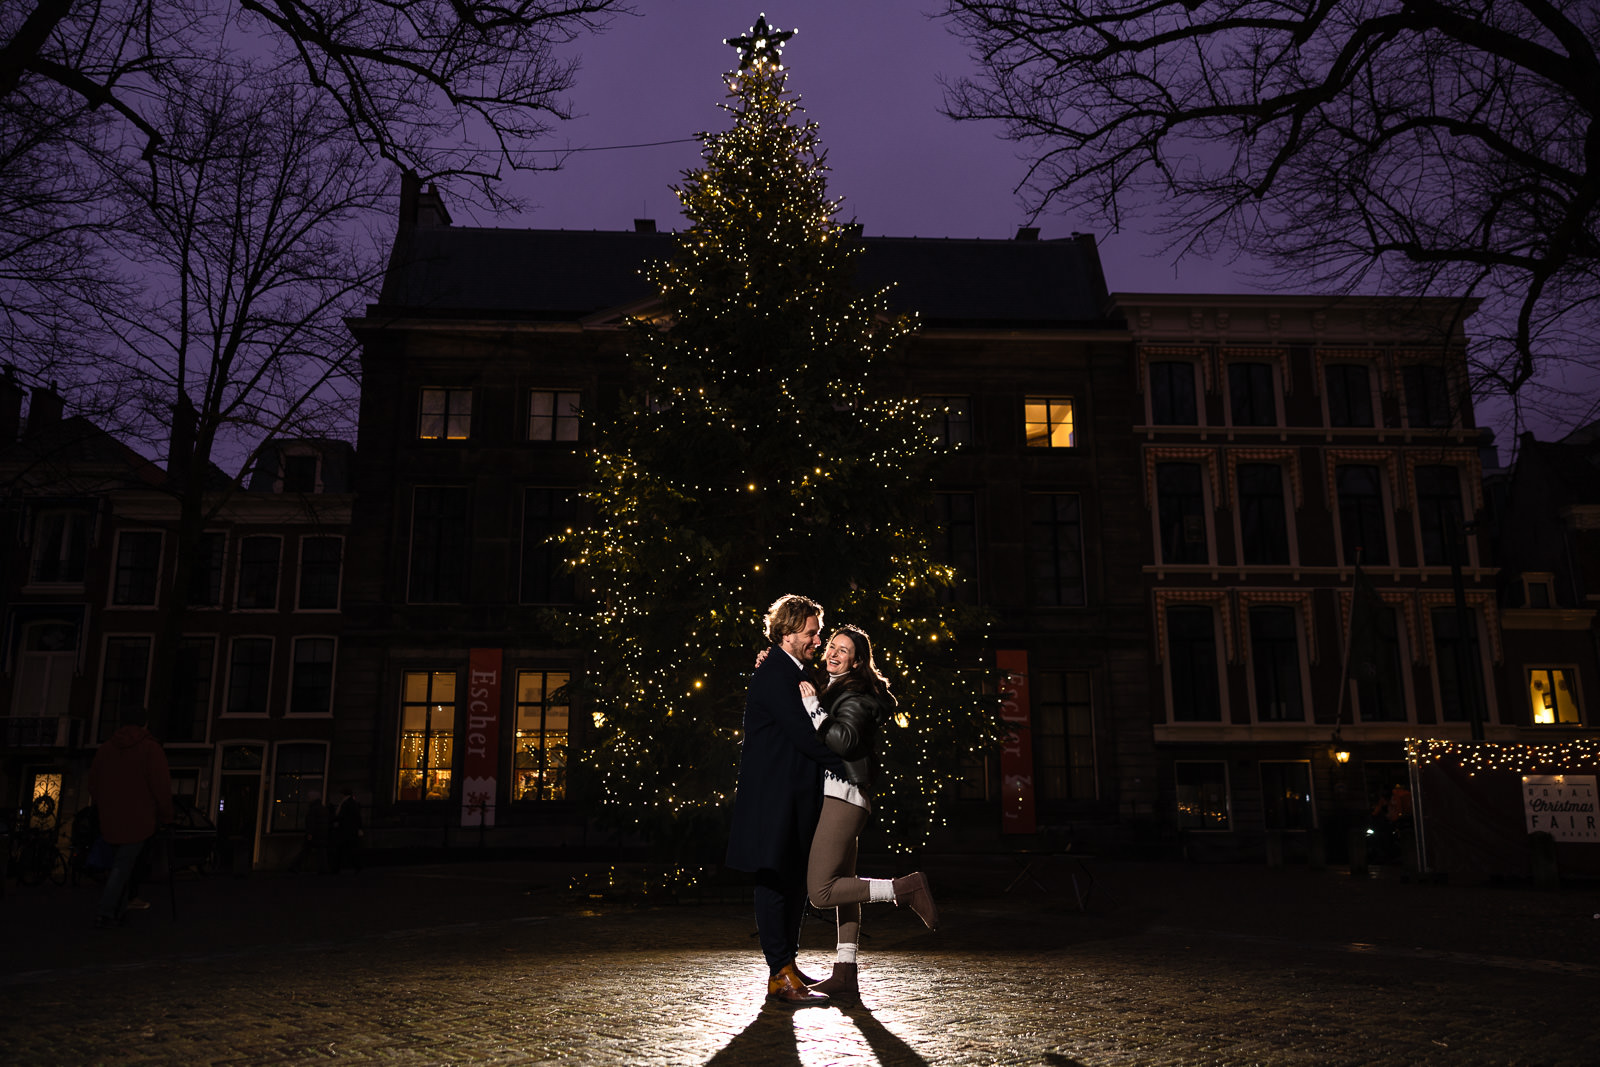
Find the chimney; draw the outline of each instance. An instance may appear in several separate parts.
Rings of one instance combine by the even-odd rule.
[[[441,196],[432,182],[424,190],[418,194],[416,204],[416,224],[418,228],[431,228],[446,227],[450,225],[451,219]]]
[[[451,219],[442,199],[434,184],[430,183],[424,188],[418,176],[413,170],[402,170],[399,211],[399,221],[402,229],[415,228],[434,228],[450,225]]]
[[[35,387],[31,392],[31,397],[24,435],[30,438],[60,423],[64,406],[62,399],[56,391],[56,382],[52,381],[48,386]]]
[[[652,234],[657,232],[656,220],[652,219],[645,219],[637,218],[633,220],[634,232],[645,234]]]
[[[18,441],[22,424],[21,415],[21,404],[26,392],[15,380],[15,368],[9,364],[4,364],[0,377],[0,449]]]
[[[1019,241],[1038,241],[1040,231],[1038,227],[1028,226],[1020,226],[1017,231],[1014,240]]]

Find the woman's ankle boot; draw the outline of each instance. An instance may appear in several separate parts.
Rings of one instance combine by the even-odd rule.
[[[830,977],[810,987],[813,991],[826,994],[837,1004],[858,1004],[860,1000],[857,977],[857,964],[836,962]]]

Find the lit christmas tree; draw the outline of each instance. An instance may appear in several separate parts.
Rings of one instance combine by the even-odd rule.
[[[807,594],[825,607],[825,632],[847,621],[865,628],[900,704],[880,743],[881,771],[869,837],[876,846],[908,850],[924,843],[963,756],[985,753],[997,738],[996,698],[984,695],[986,674],[958,668],[957,637],[981,638],[982,615],[939,600],[955,573],[929,556],[930,470],[938,448],[915,399],[892,394],[888,361],[915,325],[887,314],[884,293],[862,294],[854,287],[859,229],[836,222],[816,129],[786,90],[780,48],[791,33],[771,30],[763,17],[747,36],[728,41],[742,51],[741,69],[726,76],[733,128],[701,136],[703,163],[675,190],[690,224],[673,257],[653,272],[661,297],[659,313],[631,324],[631,391],[601,435],[590,498],[597,521],[566,540],[592,609],[583,620],[592,646],[586,691],[594,717],[591,785],[609,821],[673,849],[679,858],[714,856],[732,797],[744,700],[766,606],[783,593]]]

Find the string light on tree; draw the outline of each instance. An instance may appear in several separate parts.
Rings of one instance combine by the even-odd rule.
[[[788,90],[780,54],[794,31],[773,29],[762,16],[746,35],[726,40],[741,53],[739,70],[726,74],[728,130],[702,136],[702,159],[675,190],[688,222],[670,259],[652,270],[660,305],[628,325],[629,388],[616,418],[601,424],[587,498],[598,521],[563,540],[595,606],[580,618],[592,655],[586,691],[595,713],[590,760],[600,810],[615,824],[683,852],[719,849],[725,809],[733,790],[743,705],[766,606],[784,592],[803,592],[825,605],[827,627],[853,622],[869,632],[901,704],[905,728],[887,731],[874,829],[900,850],[923,844],[965,756],[982,753],[999,738],[996,698],[984,692],[985,675],[961,657],[983,639],[986,617],[946,596],[957,575],[930,553],[931,470],[940,453],[916,399],[894,393],[890,359],[916,327],[913,318],[888,314],[886,294],[855,289],[858,228],[837,222],[840,202],[829,198],[818,132]]]

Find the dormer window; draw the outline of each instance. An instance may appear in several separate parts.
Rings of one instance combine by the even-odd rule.
[[[318,492],[320,488],[320,457],[314,453],[308,454],[291,454],[283,456],[280,478],[282,492],[310,494]]]
[[[1528,572],[1523,574],[1522,579],[1524,590],[1524,605],[1529,608],[1551,608],[1557,606],[1553,594],[1553,574],[1546,572]]]

